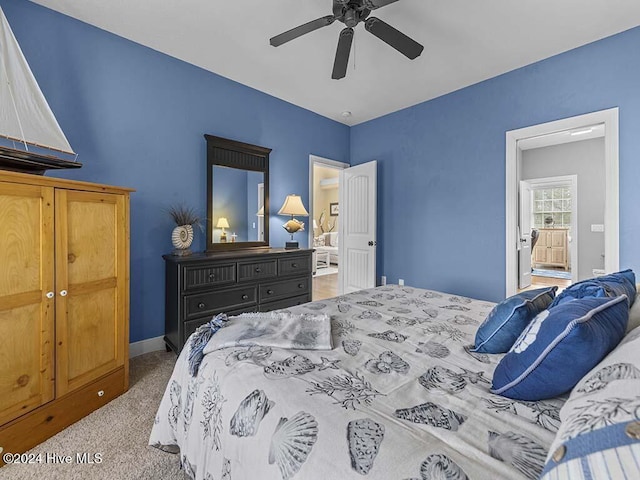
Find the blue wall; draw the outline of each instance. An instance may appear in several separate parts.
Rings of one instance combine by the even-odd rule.
[[[66,177],[137,188],[132,197],[132,269],[131,342],[164,334],[163,254],[170,251],[171,222],[162,209],[178,201],[205,211],[205,145],[204,132],[272,148],[270,167],[271,245],[283,245],[288,236],[281,226],[285,219],[275,215],[288,193],[300,193],[308,207],[308,154],[357,164],[373,159],[379,160],[378,274],[386,274],[391,282],[403,277],[408,283],[497,301],[504,295],[504,186],[505,131],[612,107],[620,106],[620,266],[640,269],[640,251],[635,244],[640,236],[640,216],[635,211],[640,199],[636,184],[640,176],[640,47],[640,27],[399,112],[350,128],[295,106],[29,2],[14,0],[0,0],[28,61],[62,127],[85,165],[81,170],[59,174]],[[195,250],[204,249],[204,234],[197,236]]]
[[[228,238],[230,243],[232,233],[238,234],[237,241],[247,241],[247,207],[248,171],[225,167],[214,166],[213,169],[213,223],[216,224],[221,216],[227,218],[230,227],[226,231]],[[218,243],[222,230],[217,228],[214,232],[214,242]]]
[[[620,266],[640,270],[640,216],[637,211],[640,199],[640,28],[636,28],[438,98],[351,128],[351,165],[375,159],[379,161],[378,274],[386,274],[390,282],[403,277],[408,284],[458,293],[490,300],[503,299],[505,288],[505,131],[613,107],[620,107]]]
[[[349,128],[303,109],[24,0],[0,0],[0,4],[45,95],[61,126],[84,165],[81,170],[57,174],[64,177],[132,187],[138,190],[131,197],[131,342],[164,334],[164,265],[161,255],[171,251],[170,235],[173,225],[164,210],[169,204],[181,202],[199,209],[205,217],[206,176],[205,133],[272,148],[270,160],[271,246],[284,245],[288,235],[280,225],[287,220],[275,214],[288,193],[299,193],[308,207],[308,164],[309,153],[348,162]],[[194,245],[194,250],[204,250],[205,234],[199,234]]]

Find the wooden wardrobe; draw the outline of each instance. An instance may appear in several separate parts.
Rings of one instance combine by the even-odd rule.
[[[23,453],[128,390],[129,286],[129,189],[11,172],[0,172],[0,340],[0,452]]]

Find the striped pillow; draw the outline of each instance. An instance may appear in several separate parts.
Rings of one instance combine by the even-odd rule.
[[[622,343],[584,377],[575,387],[560,413],[562,424],[552,445],[541,478],[543,480],[620,479],[640,479],[640,328],[636,328],[625,336]]]

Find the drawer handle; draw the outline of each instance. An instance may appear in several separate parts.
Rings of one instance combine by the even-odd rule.
[[[250,297],[246,294],[243,294],[241,298],[244,300],[246,300]]]
[[[261,273],[261,271],[262,271],[260,267],[256,267],[255,270],[256,273]]]
[[[198,304],[198,308],[201,309],[205,308],[205,303],[202,303],[202,302]]]
[[[100,397],[104,396],[105,393],[104,390],[101,390],[97,392],[97,395]]]
[[[274,293],[273,290],[269,289],[268,291],[267,289],[267,294],[270,295],[272,295]]]
[[[304,288],[304,284],[303,283],[299,283],[301,284],[298,284],[298,288],[300,289]]]
[[[213,280],[215,279],[215,275],[216,274],[212,273],[210,274],[209,274],[208,278],[210,279],[208,280]]]
[[[292,268],[297,268],[298,266],[298,264],[297,263],[293,263],[291,264]]]

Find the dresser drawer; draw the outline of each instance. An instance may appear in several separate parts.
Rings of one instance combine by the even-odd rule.
[[[309,278],[305,277],[300,277],[298,278],[265,284],[259,286],[259,294],[260,302],[267,302],[283,298],[288,297],[306,294],[310,291]]]
[[[245,306],[249,306],[256,303],[256,286],[254,285],[242,288],[222,289],[206,293],[189,295],[184,297],[185,320],[189,320],[195,318],[222,312],[226,309],[230,309],[237,310]]]
[[[243,262],[238,263],[238,281],[242,281],[255,280],[273,277],[277,276],[277,264],[276,260],[270,260],[266,261],[257,261],[242,263]]]
[[[279,275],[287,275],[308,273],[311,272],[311,263],[312,255],[304,255],[306,256],[293,257],[278,259],[278,269]]]
[[[203,318],[200,318],[193,320],[188,321],[184,323],[184,339],[183,341],[186,345],[186,342],[191,334],[200,326],[212,320],[213,316],[214,315],[210,315]],[[254,305],[245,308],[226,312],[228,316],[235,316],[243,313],[254,312],[258,311],[256,305]]]
[[[310,294],[287,298],[273,302],[264,303],[259,305],[259,311],[264,312],[280,309],[303,304],[311,301]]]
[[[236,262],[227,264],[188,266],[184,267],[184,291],[190,291],[210,286],[219,285],[227,283],[234,283],[236,280]]]

